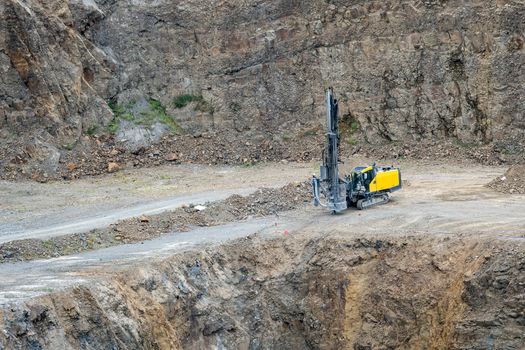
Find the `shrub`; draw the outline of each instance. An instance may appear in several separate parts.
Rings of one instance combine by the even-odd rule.
[[[86,135],[90,136],[94,136],[96,133],[98,129],[98,125],[93,125],[89,127],[86,131]]]
[[[199,96],[188,94],[184,94],[176,97],[175,98],[173,102],[174,107],[178,109],[183,108],[192,102],[201,100],[203,96]]]
[[[107,126],[109,132],[115,134],[117,131],[120,124],[121,120],[125,120],[131,122],[136,125],[140,125],[148,127],[152,127],[157,121],[167,126],[171,132],[178,133],[182,131],[180,127],[171,116],[167,114],[166,108],[161,103],[161,102],[155,99],[149,99],[148,102],[150,109],[141,113],[139,118],[128,112],[134,106],[135,102],[130,102],[126,108],[111,101],[107,105],[112,109],[114,116],[113,120]]]
[[[183,94],[178,96],[174,98],[173,104],[175,108],[180,109],[186,107],[190,103],[195,102],[196,104],[193,110],[200,111],[206,113],[214,114],[214,107],[209,102],[204,99],[202,95]]]

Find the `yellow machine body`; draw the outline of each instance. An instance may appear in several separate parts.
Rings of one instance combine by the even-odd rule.
[[[393,170],[381,171],[377,171],[375,178],[371,181],[370,186],[370,192],[376,192],[394,188],[401,186],[400,181],[401,178],[399,169],[391,169]]]

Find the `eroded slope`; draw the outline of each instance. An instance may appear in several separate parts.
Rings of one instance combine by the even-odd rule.
[[[499,348],[518,349],[523,344],[525,324],[523,289],[525,281],[525,250],[522,241],[481,238],[424,237],[420,236],[364,238],[344,236],[323,237],[299,234],[273,240],[251,237],[218,247],[176,255],[166,260],[119,273],[100,282],[56,293],[2,310],[0,341],[7,348],[151,348],[167,349],[178,348],[295,349],[299,348],[350,349],[426,348],[433,349]]]

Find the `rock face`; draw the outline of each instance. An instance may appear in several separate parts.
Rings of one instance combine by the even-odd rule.
[[[28,135],[62,148],[75,144],[82,133],[94,126],[107,124],[113,118],[107,100],[118,101],[122,94],[137,91],[160,102],[181,127],[191,132],[200,132],[210,129],[257,133],[263,135],[289,133],[320,122],[324,116],[323,89],[333,85],[340,98],[342,115],[359,123],[365,139],[371,143],[427,139],[453,138],[462,143],[493,143],[510,152],[523,151],[518,144],[525,138],[525,74],[524,65],[525,5],[519,1],[473,1],[469,2],[425,1],[296,1],[184,0],[140,1],[92,0],[6,0],[1,4],[0,79],[0,123],[3,142]],[[184,95],[199,97],[186,105],[178,105],[173,101]]]
[[[82,128],[94,122],[104,123],[112,118],[111,112],[98,90],[90,85],[89,68],[97,65],[93,61],[103,60],[105,55],[84,38],[73,26],[73,18],[67,2],[63,1],[24,2],[18,1],[2,2],[1,22],[3,27],[1,32],[2,38],[0,55],[2,74],[0,89],[1,96],[2,130],[16,132],[32,131],[54,139],[56,144],[67,144],[78,139]]]
[[[472,241],[449,237],[375,238],[349,238],[348,231],[343,238],[294,236],[282,239],[264,240],[249,237],[218,248],[178,254],[162,262],[130,269],[99,283],[92,283],[0,309],[0,345],[8,349],[329,349],[521,349],[525,338],[523,286],[525,279],[523,243],[513,240]]]

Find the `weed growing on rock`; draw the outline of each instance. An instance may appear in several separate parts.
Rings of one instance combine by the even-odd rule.
[[[90,126],[86,131],[85,134],[89,136],[94,136],[96,133],[98,129],[98,125],[94,125]]]
[[[229,107],[232,112],[236,113],[240,111],[241,109],[241,107],[239,103],[233,102],[232,102]]]
[[[69,151],[73,150],[75,147],[75,143],[70,143],[72,144],[65,144],[64,143],[63,148]]]
[[[125,120],[131,122],[136,125],[141,125],[150,128],[157,122],[159,122],[167,126],[172,133],[179,133],[183,130],[175,121],[172,116],[168,115],[165,107],[161,103],[160,101],[153,99],[148,99],[149,109],[142,112],[140,112],[140,116],[136,116],[129,111],[134,107],[135,102],[130,102],[126,107],[110,101],[108,104],[114,113],[114,119],[108,124],[108,129],[112,134],[116,133],[120,124],[121,120]]]
[[[52,250],[54,247],[54,243],[49,240],[46,240],[42,241],[42,247],[48,250]]]
[[[126,111],[126,109],[122,106],[113,101],[109,101],[108,104],[114,115],[114,116],[113,120],[109,123],[107,127],[109,132],[113,134],[115,134],[118,129],[121,120],[126,120],[132,122],[135,120],[134,115]]]
[[[342,128],[342,134],[344,138],[344,139],[348,145],[353,146],[357,145],[359,143],[358,139],[355,138],[355,134],[357,134],[361,128],[359,121],[355,119],[350,115],[351,116],[348,116],[343,119]]]
[[[199,96],[188,94],[184,94],[176,97],[175,98],[173,102],[174,107],[178,109],[184,108],[186,106],[190,103],[198,100]]]
[[[353,137],[349,136],[346,140],[347,144],[353,146],[358,144],[358,140],[354,139]]]
[[[181,127],[177,124],[171,116],[167,114],[166,109],[159,101],[154,99],[150,99],[149,104],[151,108],[151,112],[155,115],[156,119],[168,127],[172,133],[179,133],[182,131]]]
[[[215,110],[212,104],[205,100],[203,96],[199,95],[184,94],[178,96],[174,98],[173,104],[175,108],[180,109],[185,107],[192,102],[196,102],[194,109],[195,111],[199,111],[205,113],[214,114]]]

